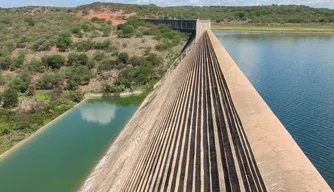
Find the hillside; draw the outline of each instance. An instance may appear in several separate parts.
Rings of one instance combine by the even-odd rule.
[[[0,154],[82,100],[83,94],[89,92],[119,92],[135,90],[150,90],[155,82],[159,80],[172,62],[179,54],[190,35],[188,34],[172,30],[165,26],[157,26],[141,21],[133,14],[114,13],[114,18],[103,18],[104,14],[93,13],[89,16],[80,16],[71,9],[46,7],[23,7],[25,8],[5,9],[0,9],[0,90],[1,101],[0,116]]]
[[[126,14],[135,13],[140,17],[145,18],[160,18],[183,19],[210,19],[217,22],[230,22],[253,23],[334,23],[334,10],[322,8],[313,8],[301,5],[288,5],[254,6],[235,7],[219,6],[210,6],[206,7],[186,6],[164,7],[159,7],[155,5],[143,5],[125,4],[103,3],[94,3],[77,7],[74,12],[79,12],[87,15],[90,11],[101,12],[113,12],[122,10]]]

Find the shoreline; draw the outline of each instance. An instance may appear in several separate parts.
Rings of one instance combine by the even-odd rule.
[[[32,139],[34,138],[43,132],[51,125],[62,118],[67,114],[76,108],[80,105],[84,103],[87,99],[86,98],[76,104],[70,109],[66,111],[57,117],[40,128],[29,136],[19,142],[6,151],[4,153],[0,154],[0,162],[6,158],[8,156],[14,152]]]
[[[271,26],[267,26],[247,25],[220,25],[214,24],[216,25],[212,25],[212,30],[217,31],[221,31],[242,32],[242,31],[249,32],[262,32],[283,33],[307,33],[328,34],[334,34],[334,25],[332,26],[326,25],[328,26],[316,26],[312,27],[300,25],[292,26],[283,25]]]
[[[16,144],[0,155],[0,162],[8,156],[14,152],[32,139],[37,136],[43,132],[51,125],[61,119],[67,114],[89,99],[107,98],[120,97],[127,97],[140,95],[144,93],[144,91],[140,90],[142,91],[125,92],[121,93],[86,93],[83,100],[73,106],[73,107],[61,114],[57,117],[38,129],[33,133]]]
[[[144,91],[142,90],[138,90],[136,91],[128,92],[112,93],[88,93],[84,94],[84,99],[89,99],[102,98],[106,98],[111,97],[109,98],[118,97],[127,97],[140,95],[144,93]]]

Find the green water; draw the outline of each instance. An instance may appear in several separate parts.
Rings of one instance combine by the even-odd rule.
[[[52,124],[41,133],[35,136],[22,146],[6,157],[0,160],[0,192],[60,192],[75,191],[85,179],[92,170],[102,156],[134,113],[143,99],[143,95],[138,97],[124,98],[105,100],[92,100],[84,102],[72,110],[63,117]]]

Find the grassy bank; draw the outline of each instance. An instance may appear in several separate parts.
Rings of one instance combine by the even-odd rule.
[[[212,27],[213,30],[237,31],[257,31],[278,32],[299,32],[330,33],[334,33],[334,25],[305,25],[307,24],[299,25],[268,25],[270,26],[260,25],[236,24],[235,25],[231,24],[213,24]]]

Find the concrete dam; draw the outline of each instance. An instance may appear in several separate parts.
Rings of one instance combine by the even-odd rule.
[[[331,189],[288,132],[264,101],[230,56],[210,29],[210,22],[197,20],[152,20],[148,21],[157,24],[166,24],[174,29],[196,31],[196,36],[194,41],[184,53],[182,59],[174,65],[146,98],[126,126],[81,187],[80,191],[84,192],[93,191],[144,191],[292,191],[331,191]]]

